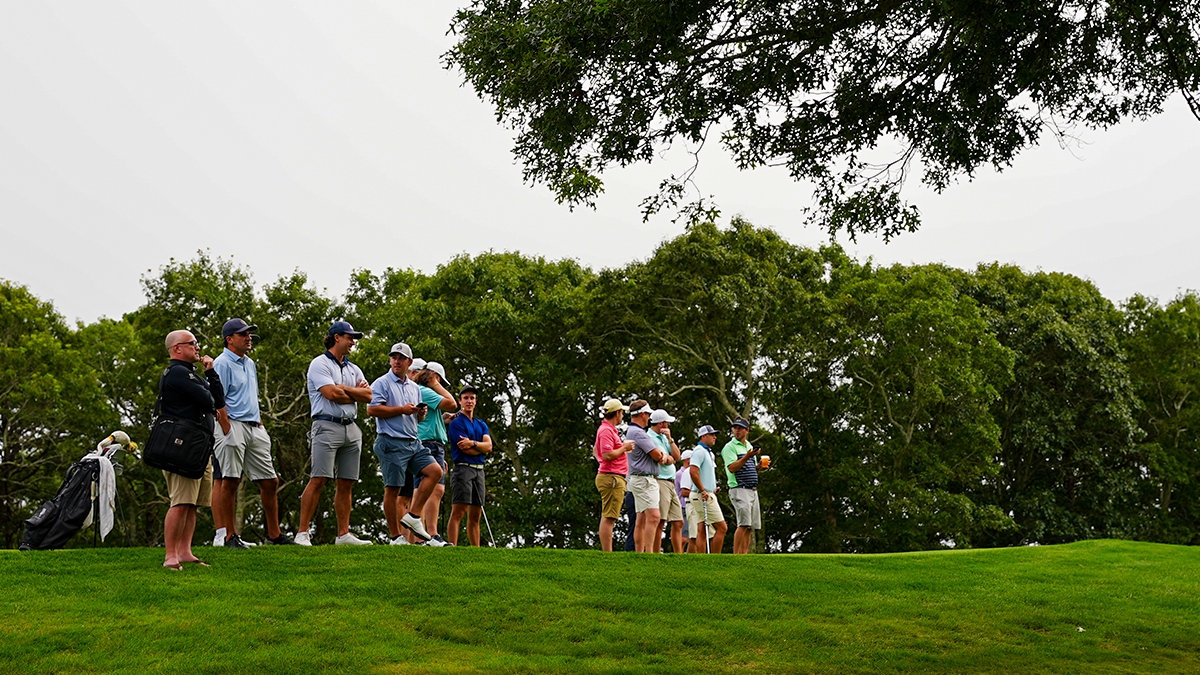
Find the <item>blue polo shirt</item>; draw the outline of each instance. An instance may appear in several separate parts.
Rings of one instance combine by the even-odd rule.
[[[710,450],[702,441],[695,446],[691,460],[691,467],[697,467],[703,488],[712,493],[717,488],[716,481],[715,463],[711,448]],[[699,490],[698,486],[691,489]]]
[[[217,371],[224,389],[226,408],[229,418],[238,421],[256,424],[260,422],[260,412],[258,398],[258,383],[255,362],[247,356],[240,356],[226,348],[214,359],[213,368]]]
[[[482,419],[470,419],[464,414],[459,414],[451,422],[448,428],[449,443],[452,458],[456,464],[464,464],[476,466],[483,466],[485,462],[485,454],[473,455],[462,452],[458,447],[458,442],[465,438],[478,442],[482,442],[485,435],[491,435],[488,426]]]
[[[402,379],[390,370],[373,382],[371,386],[372,392],[371,406],[383,405],[390,406],[417,405],[421,400],[418,384],[407,378]],[[418,440],[417,414],[404,414],[386,418],[375,417],[378,433],[402,439]]]

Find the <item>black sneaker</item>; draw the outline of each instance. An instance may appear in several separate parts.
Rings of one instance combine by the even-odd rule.
[[[234,533],[224,541],[224,547],[239,549],[249,549],[250,547],[247,543],[242,540],[238,534]]]
[[[299,545],[291,538],[282,532],[277,538],[267,538],[267,543],[274,545]]]

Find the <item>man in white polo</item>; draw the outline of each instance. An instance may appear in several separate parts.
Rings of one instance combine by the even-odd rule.
[[[324,486],[331,479],[337,479],[334,503],[337,525],[335,544],[365,545],[373,542],[360,539],[349,533],[349,518],[352,505],[352,488],[359,478],[362,433],[356,422],[357,403],[370,403],[371,389],[361,370],[348,360],[348,355],[362,335],[346,321],[337,321],[331,325],[324,342],[326,350],[311,362],[306,376],[312,423],[310,435],[312,458],[311,478],[302,495],[300,521],[296,539],[297,544],[311,546],[309,528]]]

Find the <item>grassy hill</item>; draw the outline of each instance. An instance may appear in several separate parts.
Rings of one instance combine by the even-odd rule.
[[[881,555],[683,556],[541,550],[441,549],[418,547],[257,548],[249,551],[197,548],[213,567],[171,572],[160,568],[162,549],[109,549],[24,553],[0,550],[0,673],[174,672],[183,673],[461,673],[466,672],[735,673],[1165,673],[1200,672],[1200,549],[1114,541],[1092,541],[1062,546]]]

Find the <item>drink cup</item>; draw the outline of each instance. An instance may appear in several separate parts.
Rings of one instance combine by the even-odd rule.
[[[761,455],[760,459],[761,461],[761,468],[765,469],[769,468],[770,464],[770,457],[767,455]]]

